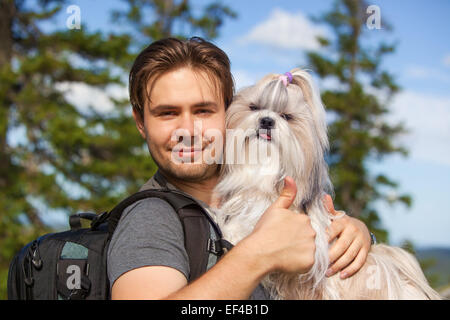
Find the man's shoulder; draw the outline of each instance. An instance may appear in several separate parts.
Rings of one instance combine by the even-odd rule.
[[[166,220],[173,220],[173,218],[177,219],[177,214],[173,207],[166,201],[160,198],[154,197],[150,197],[138,201],[127,207],[123,212],[118,225],[126,221],[133,220],[142,220],[142,223],[146,224],[152,222],[159,219]]]
[[[128,214],[131,212],[141,211],[145,211],[145,210],[150,208],[154,210],[174,211],[173,207],[165,200],[157,197],[147,197],[149,198],[142,199],[137,201],[131,205],[126,208],[123,212],[123,215]]]
[[[123,214],[111,239],[108,250],[108,274],[111,284],[121,275],[131,270],[144,266],[161,265],[173,267],[181,272],[188,278],[189,272],[188,257],[184,247],[184,234],[181,222],[172,206],[164,200],[159,198],[151,197],[139,201],[131,205],[124,210]]]

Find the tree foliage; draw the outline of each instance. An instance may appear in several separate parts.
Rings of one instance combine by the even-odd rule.
[[[50,210],[62,215],[82,211],[99,212],[110,209],[124,196],[136,191],[152,175],[156,168],[149,155],[144,141],[139,134],[131,117],[131,108],[127,98],[112,94],[116,90],[126,89],[128,72],[139,48],[159,38],[169,36],[188,37],[191,31],[212,38],[216,36],[224,18],[236,16],[232,10],[216,1],[208,5],[198,17],[193,16],[189,1],[158,0],[150,1],[126,0],[129,10],[125,12],[115,12],[113,19],[123,19],[130,31],[121,33],[91,32],[84,23],[80,29],[69,29],[65,26],[49,28],[42,25],[64,13],[68,3],[64,0],[1,0],[0,5],[0,241],[0,298],[6,298],[6,282],[8,266],[13,256],[21,247],[34,238],[52,230],[52,225],[44,217]],[[68,98],[66,89],[81,84],[109,94],[114,108],[106,112],[98,111],[105,107],[97,104],[84,109]],[[174,32],[173,26],[181,23],[191,27]],[[153,19],[143,18],[143,11],[151,11]]]
[[[112,15],[115,22],[123,22],[132,26],[135,41],[143,41],[144,46],[148,44],[148,40],[158,39],[172,36],[183,39],[188,37],[194,34],[209,39],[217,38],[219,29],[223,25],[225,18],[236,18],[237,14],[229,7],[221,4],[221,1],[216,0],[206,5],[206,7],[200,9],[193,6],[193,1],[185,0],[124,0],[127,5],[127,11],[121,11],[115,10]]]
[[[387,32],[390,28],[386,23],[381,30],[369,30],[366,25],[368,4],[361,0],[339,0],[334,2],[332,10],[314,19],[329,26],[332,33],[330,39],[323,37],[318,40],[323,49],[307,53],[308,65],[323,79],[334,79],[338,88],[325,89],[322,93],[322,98],[330,116],[329,130],[330,142],[330,153],[327,160],[335,190],[335,205],[344,209],[350,214],[362,219],[381,241],[387,241],[387,231],[383,229],[375,204],[382,202],[393,204],[398,202],[411,206],[411,199],[407,194],[397,195],[398,184],[383,174],[372,175],[368,168],[369,161],[380,161],[388,155],[397,154],[407,155],[407,151],[395,143],[397,137],[406,131],[402,124],[393,125],[386,121],[392,96],[400,90],[391,73],[383,69],[382,62],[386,55],[394,52],[396,46],[382,42],[369,46],[363,40],[370,36],[369,32]]]

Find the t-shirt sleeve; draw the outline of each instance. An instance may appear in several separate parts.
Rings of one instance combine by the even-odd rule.
[[[108,250],[107,268],[110,287],[123,274],[129,271],[140,267],[149,266],[165,266],[174,268],[180,271],[188,280],[189,276],[189,259],[184,244],[184,231],[180,220],[174,209],[164,200],[157,198],[149,198],[137,202],[125,210],[113,235]]]

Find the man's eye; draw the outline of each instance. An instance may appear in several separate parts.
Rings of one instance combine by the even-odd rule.
[[[249,107],[251,111],[256,111],[261,109],[257,106],[253,104],[250,104]]]
[[[199,113],[203,114],[210,113],[211,113],[211,110],[207,109],[200,109],[196,112]]]
[[[165,111],[167,112],[162,112],[158,115],[163,116],[172,116],[177,114],[173,111]]]
[[[292,116],[288,114],[282,113],[284,114],[281,114],[279,115],[287,121],[292,120]]]

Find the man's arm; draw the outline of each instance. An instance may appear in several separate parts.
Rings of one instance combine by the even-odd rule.
[[[265,275],[272,271],[295,272],[305,273],[311,268],[314,262],[315,244],[315,233],[311,226],[309,217],[288,210],[296,194],[296,187],[294,181],[288,177],[285,181],[285,186],[278,200],[264,213],[251,234],[240,242],[221,259],[213,267],[191,284],[187,284],[185,276],[180,272],[172,268],[155,266],[138,268],[125,273],[116,280],[112,288],[112,299],[247,299]]]
[[[181,272],[174,268],[163,266],[147,266],[134,269],[127,272],[120,276],[113,284],[111,294],[111,299],[116,300],[136,300],[140,299],[153,300],[162,299],[186,286],[187,282],[186,278]]]
[[[191,284],[187,285],[186,277],[179,271],[173,268],[161,266],[155,266],[143,267],[129,271],[117,279],[112,288],[112,299],[247,299],[260,282],[264,274],[268,273],[268,265],[263,263],[262,257],[258,257],[258,253],[252,250],[247,246],[245,241],[242,241],[228,253],[208,271]]]

